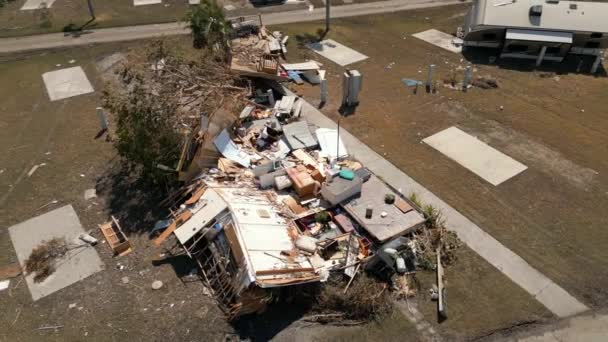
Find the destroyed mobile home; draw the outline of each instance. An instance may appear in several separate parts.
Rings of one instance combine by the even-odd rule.
[[[192,104],[201,102],[191,94],[177,106],[186,118],[195,117],[180,124],[189,127],[176,168],[162,167],[176,173],[185,186],[171,192],[163,204],[172,211],[169,220],[159,222],[160,234],[153,243],[158,246],[173,235],[179,248],[198,264],[204,283],[229,319],[265,310],[275,288],[325,282],[333,273],[344,277],[347,288],[359,272],[371,272],[397,290],[404,281],[397,278],[416,272],[420,252],[436,249],[422,246],[417,235],[429,222],[419,205],[388,186],[350,155],[335,129],[315,127],[301,117],[304,99],[286,93],[277,81],[309,82],[315,85],[324,75],[317,62],[286,64],[281,56],[286,50],[287,37],[278,32],[269,35],[259,21],[240,19],[232,23],[237,37],[232,40],[230,72],[246,80],[236,85],[225,82],[225,97],[234,101],[216,101],[217,108],[208,114]],[[188,76],[168,60],[150,71],[166,79],[177,73]],[[180,75],[179,93],[182,97],[198,87],[204,87],[203,80],[197,84]]]

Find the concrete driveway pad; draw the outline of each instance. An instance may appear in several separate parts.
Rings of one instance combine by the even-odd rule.
[[[85,232],[72,205],[67,205],[15,225],[9,228],[9,233],[20,264],[23,268],[33,249],[45,241],[55,238],[65,238],[69,245],[78,240],[78,235]],[[27,274],[25,278],[33,300],[35,301],[87,277],[103,269],[103,264],[96,251],[93,247],[85,246],[71,248],[66,255],[56,262],[55,266],[56,270],[48,277],[39,283],[34,282],[34,274]]]
[[[498,151],[476,138],[455,127],[451,127],[422,140],[424,142],[492,184],[496,186],[522,172],[528,168],[525,165]]]
[[[311,49],[315,52],[328,59],[342,66],[344,66],[367,59],[368,57],[331,39],[328,39],[323,41],[309,44],[306,46]]]
[[[94,90],[86,75],[81,67],[78,66],[49,72],[43,74],[42,77],[46,87],[50,100],[55,101],[83,94],[92,93]]]

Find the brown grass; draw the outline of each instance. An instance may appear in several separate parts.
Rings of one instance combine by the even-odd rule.
[[[68,251],[67,242],[62,238],[54,238],[48,241],[44,241],[34,249],[26,261],[25,265],[26,273],[35,273],[34,280],[37,283],[42,282],[44,280],[55,271],[55,261],[64,256]]]
[[[386,284],[378,281],[363,273],[357,275],[348,289],[344,294],[345,283],[339,279],[330,279],[323,287],[320,293],[316,298],[316,302],[313,308],[317,312],[325,314],[340,314],[340,319],[345,319],[361,321],[377,320],[393,311],[393,303],[390,292]]]

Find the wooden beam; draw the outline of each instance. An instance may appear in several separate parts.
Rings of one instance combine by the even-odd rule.
[[[288,274],[304,272],[314,272],[314,268],[292,268],[288,269],[280,269],[266,270],[256,271],[256,276],[275,275]]]
[[[177,216],[175,220],[154,240],[153,244],[158,247],[176,230],[178,226],[192,217],[192,212],[188,210],[184,212]]]
[[[192,195],[185,203],[187,205],[191,205],[196,203],[202,196],[205,192],[207,188],[205,186],[201,186],[203,187],[198,188]]]

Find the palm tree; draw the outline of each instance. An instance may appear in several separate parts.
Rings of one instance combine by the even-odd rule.
[[[198,49],[218,43],[225,47],[226,43],[226,35],[231,27],[225,17],[223,10],[215,0],[202,0],[198,6],[194,6],[188,13],[185,19],[193,37],[193,46]]]

